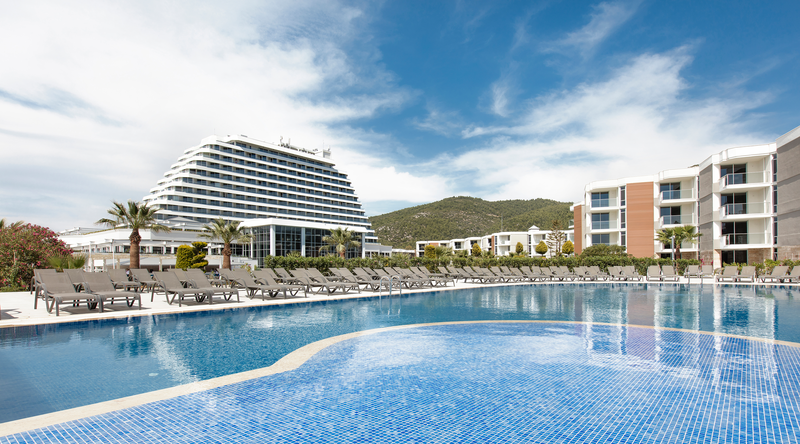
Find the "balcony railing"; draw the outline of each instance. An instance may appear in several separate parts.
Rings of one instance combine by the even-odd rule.
[[[721,245],[724,246],[736,245],[755,244],[765,244],[765,235],[762,233],[757,234],[743,233],[732,234],[722,235],[721,240]]]
[[[667,216],[661,216],[660,221],[662,226],[669,225],[689,225],[695,223],[693,215],[671,215]]]
[[[720,207],[720,217],[723,218],[728,216],[754,214],[762,214],[766,213],[766,203],[761,202],[759,203],[741,203],[727,204]]]
[[[688,199],[694,199],[694,192],[693,188],[688,190],[674,190],[662,191],[660,194],[660,200],[663,201],[669,200]]]
[[[591,207],[596,208],[613,207],[617,206],[617,198],[608,198],[606,199],[591,199]]]
[[[767,183],[768,178],[767,172],[763,171],[758,172],[742,173],[734,173],[728,174],[722,177],[719,182],[721,188],[725,188],[729,186],[748,184],[763,184]]]
[[[593,221],[592,224],[592,228],[593,230],[616,229],[617,227],[617,222],[615,221]]]

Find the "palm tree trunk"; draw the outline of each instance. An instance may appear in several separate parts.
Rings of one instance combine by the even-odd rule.
[[[222,253],[223,253],[223,261],[222,268],[225,269],[231,270],[231,256],[232,252],[231,245],[230,243],[225,243]]]
[[[138,230],[133,230],[129,238],[130,242],[130,260],[129,269],[136,269],[140,268],[140,247],[141,237]]]

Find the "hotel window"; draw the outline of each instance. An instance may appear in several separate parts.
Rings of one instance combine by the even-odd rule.
[[[620,206],[625,206],[626,204],[626,186],[621,186],[619,190],[620,194]]]
[[[621,240],[620,245],[622,246],[626,246],[626,232],[624,231],[622,232],[621,233]]]
[[[609,206],[609,192],[595,192],[597,193],[592,193],[591,197],[592,201],[592,208],[605,207]]]
[[[667,225],[674,225],[681,224],[681,206],[676,206],[674,207],[660,207],[660,214],[662,218],[662,224]]]
[[[747,193],[729,193],[721,195],[721,206],[723,209],[725,215],[731,215],[748,214],[747,207]]]
[[[720,168],[720,177],[725,179],[724,185],[744,184],[747,183],[747,164],[734,164],[732,165],[722,165]]]
[[[610,227],[609,217],[609,213],[598,213],[596,214],[592,214],[592,229],[609,229]]]
[[[748,244],[748,221],[742,221],[740,222],[722,222],[722,235],[725,245],[729,245]]]
[[[609,245],[610,243],[610,234],[593,234],[592,237],[592,244],[595,245],[602,244]]]
[[[777,215],[778,203],[778,190],[777,185],[773,185],[772,188],[773,208],[773,213]]]
[[[624,208],[620,210],[620,228],[626,228],[626,208],[625,210]]]
[[[679,199],[681,198],[680,183],[678,182],[676,183],[664,183],[660,184],[660,191],[662,200],[668,200]]]
[[[777,181],[777,154],[772,154],[772,169],[773,177],[772,181],[776,183]]]

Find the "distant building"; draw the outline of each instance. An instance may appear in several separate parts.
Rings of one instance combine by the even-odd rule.
[[[542,230],[535,226],[531,226],[528,231],[520,232],[500,232],[478,237],[471,237],[460,239],[429,241],[416,241],[416,256],[423,257],[426,245],[443,246],[451,249],[456,253],[460,251],[466,251],[468,255],[472,254],[473,245],[478,244],[482,251],[491,251],[497,256],[507,256],[511,253],[515,253],[517,243],[522,243],[524,252],[534,257],[541,256],[535,253],[535,247],[552,231]],[[574,242],[573,229],[561,230],[566,235],[566,239]],[[555,252],[548,251],[543,257],[551,257]]]

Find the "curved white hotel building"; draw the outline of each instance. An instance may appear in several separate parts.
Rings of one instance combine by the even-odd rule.
[[[204,138],[200,144],[185,150],[177,161],[143,200],[150,205],[159,209],[157,216],[164,224],[184,233],[198,231],[202,225],[218,218],[242,221],[242,226],[250,228],[254,238],[250,244],[237,246],[235,254],[260,261],[267,255],[280,256],[295,252],[307,257],[321,255],[322,238],[335,228],[342,227],[354,232],[362,245],[347,252],[347,257],[361,257],[373,254],[390,254],[391,247],[380,245],[347,175],[335,167],[329,150],[308,150],[285,143],[273,144],[242,136],[212,136]],[[143,254],[171,254],[176,244],[188,243],[185,239],[177,240],[175,233],[143,233]],[[116,248],[99,238],[93,242],[84,244],[99,252],[123,252],[126,238],[116,239]],[[85,242],[94,230],[79,229],[62,235],[73,246],[72,237],[82,236]]]

